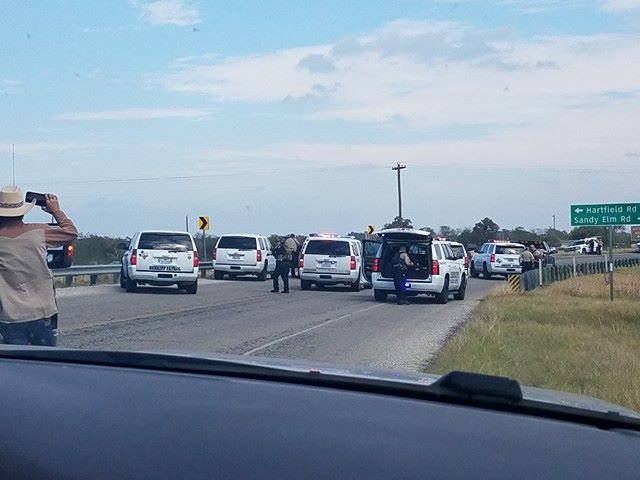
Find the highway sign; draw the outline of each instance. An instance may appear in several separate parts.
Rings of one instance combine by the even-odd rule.
[[[640,226],[632,226],[631,229],[631,237],[632,241],[636,241],[640,240]]]
[[[209,216],[200,216],[199,215],[197,224],[199,230],[207,230],[207,232],[210,228],[210,225]]]
[[[630,225],[640,225],[640,203],[619,203],[617,204],[589,204],[571,205],[570,212],[571,226],[607,226]]]
[[[375,230],[375,226],[371,225],[368,225],[367,229],[367,233],[370,235],[374,233]]]

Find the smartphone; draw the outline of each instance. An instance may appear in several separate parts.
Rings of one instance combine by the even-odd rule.
[[[26,194],[25,201],[27,203],[32,203],[35,199],[35,205],[42,207],[46,207],[46,201],[45,194],[33,192],[28,191]]]

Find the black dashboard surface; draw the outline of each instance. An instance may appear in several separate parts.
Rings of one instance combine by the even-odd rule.
[[[230,479],[309,478],[340,479],[407,478],[604,479],[638,478],[640,470],[640,435],[636,432],[603,430],[580,424],[405,398],[258,380],[113,367],[2,359],[0,370],[0,478],[93,479]]]

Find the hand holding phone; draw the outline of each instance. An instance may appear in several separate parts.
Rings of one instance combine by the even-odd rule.
[[[38,206],[42,207],[46,207],[47,203],[46,202],[46,198],[45,194],[28,191],[26,194],[25,198],[25,202],[28,203],[33,203],[34,199],[35,201],[35,205]]]

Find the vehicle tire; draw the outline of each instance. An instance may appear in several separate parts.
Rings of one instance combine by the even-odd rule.
[[[224,278],[224,272],[216,270],[214,270],[214,279],[219,280],[223,280]]]
[[[301,280],[301,290],[310,290],[312,285],[311,281],[305,280]]]
[[[463,275],[459,289],[455,292],[454,297],[455,300],[464,300],[466,295],[466,293],[467,281],[466,276]]]
[[[186,293],[189,294],[196,294],[198,290],[198,282],[196,281],[192,283],[187,285],[185,289]]]
[[[387,298],[387,292],[379,290],[374,289],[374,299],[379,302],[385,302]]]
[[[361,275],[358,275],[358,279],[353,283],[350,286],[350,290],[355,292],[359,292],[361,289]]]
[[[267,272],[268,264],[266,261],[262,272],[257,277],[259,281],[265,281],[267,278]]]
[[[119,285],[120,283],[120,288],[124,289],[126,286],[125,272],[123,266],[121,269],[120,276]]]
[[[136,281],[129,278],[127,278],[125,282],[125,287],[127,292],[132,293],[138,292],[137,291],[137,283]]]
[[[473,262],[470,267],[470,273],[471,277],[476,278],[479,276],[478,272],[476,271]]]
[[[488,272],[487,265],[486,263],[483,263],[483,278],[488,279],[492,278],[491,277],[491,274]]]
[[[442,291],[436,295],[435,300],[436,298],[436,303],[441,304],[446,304],[448,303],[449,291],[449,278],[447,277],[446,276],[444,285]]]

